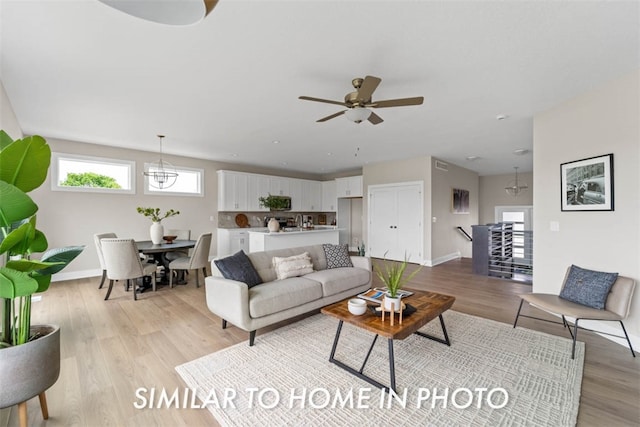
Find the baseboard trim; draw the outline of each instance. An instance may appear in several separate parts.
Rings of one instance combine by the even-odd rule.
[[[70,272],[62,272],[54,274],[51,281],[54,282],[64,281],[68,280],[81,279],[92,277],[101,276],[103,271],[99,269],[90,269],[88,270],[81,270]]]
[[[461,258],[461,254],[459,251],[450,254],[435,258],[430,260],[427,260],[422,264],[429,267],[432,267],[452,260]]]

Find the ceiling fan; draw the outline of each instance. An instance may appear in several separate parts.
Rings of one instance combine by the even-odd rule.
[[[344,99],[345,102],[329,100],[306,96],[300,96],[299,99],[332,104],[339,105],[347,107],[347,109],[320,119],[316,122],[324,122],[344,114],[349,119],[357,123],[367,120],[375,125],[384,122],[382,118],[369,109],[372,108],[383,108],[403,106],[420,105],[423,103],[424,97],[417,97],[376,101],[372,101],[372,95],[380,83],[382,79],[372,76],[366,76],[364,79],[360,78],[355,78],[351,81],[355,91],[347,94]]]

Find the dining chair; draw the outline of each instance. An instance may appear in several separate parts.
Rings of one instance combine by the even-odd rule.
[[[110,281],[108,290],[104,300],[108,300],[112,289],[114,280],[129,280],[147,276],[151,277],[153,291],[156,291],[156,278],[155,274],[157,268],[156,264],[142,263],[134,239],[105,238],[101,240],[103,253],[108,277]],[[134,300],[137,300],[137,288],[134,283],[133,290]]]
[[[100,290],[102,288],[107,276],[107,272],[102,249],[101,244],[101,239],[108,238],[117,238],[117,235],[114,233],[103,233],[99,234],[94,234],[94,241],[98,257],[102,271],[102,275],[99,287]]]
[[[170,288],[173,288],[173,270],[196,270],[196,286],[199,287],[199,277],[198,270],[202,269],[203,273],[203,277],[206,277],[206,267],[209,261],[209,255],[212,237],[212,233],[204,233],[199,236],[191,256],[182,257],[172,261],[169,265],[169,274]]]

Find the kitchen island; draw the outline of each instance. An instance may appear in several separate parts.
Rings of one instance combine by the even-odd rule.
[[[331,226],[329,227],[318,227],[311,229],[298,228],[292,229],[287,229],[287,231],[271,232],[262,230],[248,231],[249,235],[249,252],[256,252],[272,250],[326,243],[335,244],[339,244],[339,229]]]

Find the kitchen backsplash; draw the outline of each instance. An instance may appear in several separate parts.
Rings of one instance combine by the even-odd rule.
[[[239,228],[236,222],[236,216],[242,214],[246,216],[250,227],[264,227],[264,220],[265,216],[271,217],[274,216],[295,219],[296,215],[299,214],[313,217],[313,223],[318,226],[319,222],[320,216],[324,215],[326,219],[326,225],[332,225],[336,219],[336,212],[314,213],[308,213],[287,211],[274,213],[266,212],[245,212],[241,213],[237,212],[218,212],[218,228]]]

